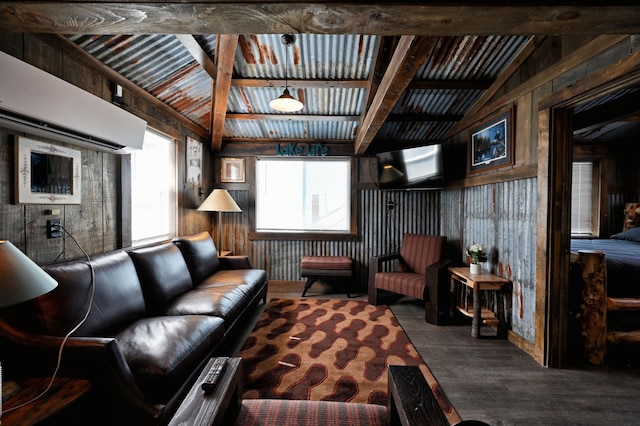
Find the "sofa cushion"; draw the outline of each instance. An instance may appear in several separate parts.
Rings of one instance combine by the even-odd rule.
[[[188,266],[194,285],[198,285],[202,280],[214,274],[219,268],[219,261],[215,245],[209,233],[207,232],[202,232],[191,236],[181,237],[173,240],[173,243],[178,246]]]
[[[141,389],[153,402],[166,402],[171,398],[184,382],[199,366],[224,335],[224,325],[222,319],[214,317],[188,315],[145,318],[138,321],[125,329],[116,336],[122,349],[123,354]]]
[[[171,243],[135,250],[128,252],[136,267],[142,286],[148,313],[154,315],[164,312],[169,301],[181,294],[193,288],[191,277],[184,258],[177,246]]]
[[[141,285],[134,265],[127,252],[115,252],[92,258],[95,290],[90,314],[82,326],[75,332],[73,336],[111,336],[124,327],[145,315],[145,305]],[[37,300],[42,320],[52,335],[65,335],[82,318],[86,311],[87,304],[91,296],[91,270],[87,262],[76,261],[50,265],[43,268],[59,283],[57,288]]]
[[[244,399],[235,422],[236,426],[269,426],[278,425],[282,426],[305,425],[358,425],[377,426],[388,425],[387,407],[382,405],[358,403],[349,403],[329,401],[313,401],[270,399]]]

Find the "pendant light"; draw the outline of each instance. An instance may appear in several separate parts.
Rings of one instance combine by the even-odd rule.
[[[286,62],[285,63],[285,88],[283,94],[269,103],[270,107],[278,111],[287,112],[293,112],[298,111],[303,108],[304,104],[300,101],[295,99],[290,93],[288,89],[287,79],[288,71],[288,50],[289,46],[296,42],[293,34],[286,34],[281,37],[281,42],[286,46],[285,51]]]

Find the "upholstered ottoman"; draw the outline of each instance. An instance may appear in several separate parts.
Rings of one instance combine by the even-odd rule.
[[[301,276],[308,278],[302,293],[303,298],[308,290],[316,281],[323,279],[327,280],[334,279],[343,279],[347,296],[350,297],[349,280],[352,276],[352,260],[346,256],[303,256],[300,264],[301,270]]]

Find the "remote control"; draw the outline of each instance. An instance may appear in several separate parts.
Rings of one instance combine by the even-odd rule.
[[[228,357],[219,357],[214,359],[214,361],[205,378],[201,385],[201,386],[205,393],[211,393],[214,389],[218,380],[223,373],[227,365]]]

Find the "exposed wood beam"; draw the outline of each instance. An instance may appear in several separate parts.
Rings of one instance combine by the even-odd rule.
[[[38,38],[57,47],[74,59],[88,66],[107,79],[119,84],[127,91],[151,105],[179,122],[197,135],[206,138],[210,137],[209,131],[194,123],[175,110],[164,103],[131,81],[109,67],[105,65],[80,47],[63,36],[50,34],[39,34]],[[123,109],[125,109],[133,114],[140,116],[141,112],[139,108],[129,107],[123,104]],[[141,116],[144,120],[149,120],[149,117]]]
[[[256,88],[273,87],[285,87],[285,82],[289,87],[300,88],[350,88],[348,89],[366,88],[368,81],[366,80],[323,80],[277,79],[232,79],[232,86],[239,87],[252,87]]]
[[[456,89],[471,90],[476,89],[481,90],[485,90],[491,87],[495,80],[430,80],[428,81],[414,81],[409,84],[408,88],[414,90],[441,89]]]
[[[269,114],[247,113],[230,113],[225,116],[229,120],[262,120],[285,121],[325,122],[335,122],[358,121],[360,116],[350,115],[319,115],[297,114]]]
[[[213,80],[217,80],[217,72],[215,63],[211,59],[208,55],[202,48],[192,35],[182,34],[175,34],[176,37],[190,53],[194,59],[198,62],[211,77]]]
[[[392,58],[356,138],[355,151],[357,155],[363,155],[404,91],[428,56],[437,38],[432,37],[402,36],[394,52]]]
[[[69,34],[131,34],[135,33],[208,34],[275,34],[292,33],[406,35],[495,35],[498,22],[501,34],[510,35],[538,34],[542,35],[597,34],[634,34],[638,32],[640,6],[612,4],[603,2],[584,4],[555,5],[542,1],[538,4],[498,1],[469,4],[426,1],[408,2],[371,1],[367,2],[315,2],[307,3],[251,1],[235,2],[188,0],[177,2],[160,2],[149,0],[133,2],[115,2],[111,0],[58,2],[54,1],[35,2],[23,0],[3,3],[0,7],[0,27],[2,31]]]
[[[217,58],[217,79],[215,80],[214,101],[214,106],[212,116],[212,148],[214,152],[220,151],[222,144],[222,138],[229,94],[232,80],[234,59],[238,41],[238,35],[228,35],[224,34],[217,37],[216,60]]]
[[[556,76],[568,71],[585,62],[596,55],[608,49],[629,37],[628,36],[604,35],[596,38],[562,59],[561,61],[549,66],[522,84],[489,103],[482,105],[478,105],[478,109],[474,108],[475,114],[465,113],[465,119],[461,121],[449,132],[449,136],[453,136],[471,126],[481,119],[491,114],[501,107],[510,104],[526,93],[530,92],[541,86]]]
[[[424,114],[415,113],[411,114],[404,114],[388,115],[388,121],[403,122],[457,122],[463,119],[463,115],[445,114],[441,115],[435,114]]]
[[[623,121],[627,118],[637,115],[640,111],[639,96],[638,92],[633,92],[624,96],[602,105],[597,106],[587,111],[580,113],[575,113],[573,121],[575,130],[586,131],[600,127],[605,124],[617,121]]]

